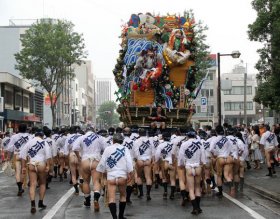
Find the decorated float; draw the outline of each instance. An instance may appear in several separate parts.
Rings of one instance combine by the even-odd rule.
[[[138,124],[143,126],[151,124],[148,117],[156,106],[162,106],[168,119],[166,122],[168,127],[179,127],[188,124],[192,116],[195,112],[192,102],[195,98],[199,84],[203,76],[203,70],[200,66],[206,67],[208,53],[206,50],[209,48],[203,42],[202,27],[195,22],[192,12],[184,12],[183,16],[177,15],[156,16],[149,13],[143,14],[132,14],[128,22],[122,26],[121,41],[121,47],[115,68],[113,72],[118,89],[115,93],[119,102],[118,111],[121,121],[128,125]]]

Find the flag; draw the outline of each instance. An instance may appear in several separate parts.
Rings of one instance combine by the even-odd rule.
[[[193,99],[196,99],[200,91],[205,80],[207,80],[209,74],[209,70],[208,70],[204,78],[202,79],[197,88],[196,87],[194,94],[195,92],[195,98]]]

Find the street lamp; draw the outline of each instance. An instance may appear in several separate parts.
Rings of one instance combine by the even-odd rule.
[[[221,125],[221,82],[220,73],[221,75],[220,70],[220,56],[231,56],[233,58],[239,58],[241,54],[239,51],[234,51],[230,54],[223,54],[217,53],[218,65],[218,86],[217,90],[218,96],[217,94],[218,100],[218,124]]]

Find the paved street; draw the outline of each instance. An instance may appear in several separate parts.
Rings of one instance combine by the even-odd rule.
[[[47,209],[38,212],[34,215],[29,214],[30,204],[27,192],[21,197],[16,196],[17,189],[14,178],[4,176],[4,174],[0,172],[0,218],[73,218],[88,218],[93,217],[99,219],[110,219],[110,214],[109,209],[104,206],[103,199],[100,200],[101,204],[101,211],[95,214],[92,209],[85,209],[83,206],[83,195],[77,196],[72,194],[65,198],[71,189],[67,182],[61,183],[56,180],[50,185],[51,189],[47,191],[45,202]],[[234,199],[226,195],[222,200],[215,197],[214,193],[211,195],[207,195],[202,198],[201,205],[203,212],[198,218],[278,218],[280,217],[280,204],[276,200],[272,200],[273,197],[263,197],[270,187],[264,188],[263,195],[251,186],[246,186],[243,195],[239,194]],[[195,217],[190,214],[191,208],[190,202],[186,207],[179,206],[180,200],[179,192],[174,201],[168,200],[166,201],[162,199],[162,188],[157,190],[153,189],[152,196],[152,201],[148,202],[144,199],[140,200],[136,197],[132,195],[133,205],[126,208],[126,216],[130,219],[157,219],[184,218]],[[278,194],[280,189],[275,186],[280,181],[280,177],[269,178],[264,176],[266,170],[263,169],[258,172],[254,170],[247,171],[247,183],[252,183],[251,179],[258,179],[258,187],[261,188],[260,183],[271,182],[271,194]],[[280,168],[277,168],[279,173]]]

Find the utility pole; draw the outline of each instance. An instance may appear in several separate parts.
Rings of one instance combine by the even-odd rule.
[[[245,126],[249,125],[247,123],[247,62],[246,64],[246,68],[244,74],[244,123],[247,125]]]

